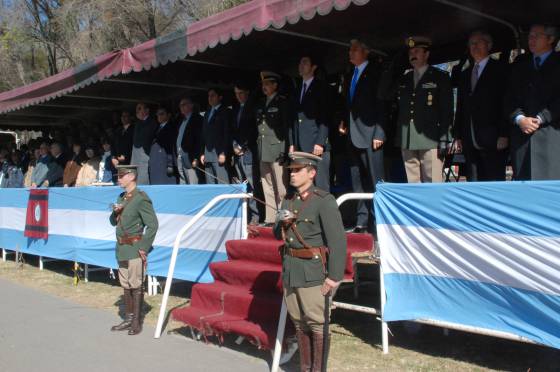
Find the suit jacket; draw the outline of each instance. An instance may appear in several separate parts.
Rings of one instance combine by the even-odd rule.
[[[174,148],[174,143],[177,136],[177,127],[169,120],[162,129],[157,129],[151,146],[150,153],[149,166],[150,184],[172,184],[176,183],[174,174],[172,172],[168,172],[168,169],[172,169],[175,163]]]
[[[429,66],[415,88],[412,69],[399,79],[397,90],[397,97],[399,109],[397,125],[396,145],[402,149],[417,150],[426,150],[438,148],[439,142],[449,140],[453,119],[453,93],[450,79],[448,74],[436,68]]]
[[[454,138],[462,140],[463,146],[473,148],[471,128],[472,124],[476,144],[483,149],[496,150],[496,146],[498,137],[509,137],[510,124],[503,116],[503,98],[507,87],[508,67],[505,63],[490,58],[479,77],[474,92],[471,86],[471,77],[474,66],[474,62],[458,76],[457,110],[455,115]]]
[[[218,156],[221,154],[227,155],[230,151],[231,146],[230,135],[231,110],[227,108],[224,104],[221,104],[208,122],[208,120],[211,110],[210,108],[205,114],[202,131],[201,152],[205,157],[205,162],[218,162]]]
[[[278,93],[267,104],[265,96],[257,107],[257,123],[258,133],[257,144],[259,156],[259,160],[263,162],[274,162],[279,160],[286,152],[286,142],[289,128],[292,123],[294,118],[290,104],[287,97]]]
[[[126,157],[124,161],[120,163],[126,165],[130,164],[132,151],[133,142],[133,138],[135,130],[134,124],[131,124],[126,130],[122,127],[118,129],[115,139],[115,150],[114,152],[116,157],[122,156]]]
[[[554,51],[544,62],[537,72],[531,55],[521,55],[513,65],[509,88],[507,92],[505,103],[506,114],[511,124],[512,131],[511,139],[512,162],[514,169],[514,175],[516,179],[530,179],[535,180],[560,179],[560,164],[557,160],[560,143],[560,53]],[[519,115],[534,117],[538,116],[542,119],[542,123],[537,131],[529,135],[523,134],[515,122],[515,118]]]
[[[133,148],[143,148],[146,155],[149,155],[151,147],[155,132],[158,128],[158,124],[153,118],[149,117],[147,119],[137,122],[134,127],[133,142]]]
[[[232,140],[243,149],[244,153],[245,162],[250,164],[253,160],[253,154],[256,153],[256,144],[258,132],[257,131],[256,114],[254,106],[248,101],[244,106],[238,121],[240,106],[235,107],[232,112]]]
[[[328,95],[326,83],[322,80],[314,78],[300,101],[300,97],[303,81],[299,82],[296,92],[296,111],[298,116],[290,127],[290,145],[294,145],[295,149],[298,151],[312,152],[315,144],[321,145],[328,151],[328,137],[329,131],[328,118]]]
[[[349,127],[350,140],[355,147],[360,148],[368,148],[372,146],[372,139],[385,140],[385,117],[383,101],[378,98],[378,87],[380,75],[380,70],[373,61],[369,61],[359,77],[352,100],[349,93],[354,70],[354,68],[346,77],[343,91],[345,95],[347,107],[346,122]],[[350,118],[352,118],[355,125],[351,125]]]
[[[194,159],[199,159],[201,150],[201,134],[203,122],[203,118],[200,114],[192,112],[183,135],[181,142],[180,150],[182,151],[183,166],[188,169],[192,168],[191,164]],[[178,134],[184,118],[177,124],[177,136]],[[178,149],[175,148],[175,156],[179,154]],[[176,147],[176,142],[174,142],[174,146]]]

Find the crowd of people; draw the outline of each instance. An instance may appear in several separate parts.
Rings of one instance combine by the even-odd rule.
[[[207,108],[202,116],[193,97],[181,97],[177,107],[153,106],[139,101],[134,114],[123,110],[118,125],[65,134],[58,130],[47,139],[34,140],[20,150],[4,149],[0,150],[1,187],[85,186],[115,182],[117,165],[138,165],[138,185],[245,183],[249,189],[264,196],[267,208],[259,208],[253,199],[249,204],[251,222],[273,224],[277,207],[286,193],[288,174],[282,166],[289,152],[301,151],[321,156],[314,184],[329,191],[346,184],[353,192],[374,192],[376,184],[383,180],[398,182],[441,182],[445,159],[451,153],[462,152],[467,160],[463,170],[468,181],[504,181],[506,165],[510,159],[515,180],[560,179],[560,166],[554,162],[554,152],[560,144],[560,56],[554,49],[558,40],[558,28],[536,23],[528,34],[528,53],[519,55],[513,64],[505,54],[494,59],[492,35],[484,31],[473,31],[468,40],[468,55],[454,69],[451,75],[429,64],[431,41],[428,37],[414,36],[407,39],[404,62],[381,63],[371,52],[371,45],[364,39],[352,39],[348,58],[353,67],[338,88],[328,84],[320,72],[322,61],[312,53],[301,55],[298,68],[299,77],[295,86],[274,71],[260,72],[261,89],[255,89],[240,80],[229,93],[216,86],[207,91]],[[370,203],[360,202],[357,207],[355,232],[371,231],[375,222]],[[235,98],[232,105],[225,103],[227,95]]]

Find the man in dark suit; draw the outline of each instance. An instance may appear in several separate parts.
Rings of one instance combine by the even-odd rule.
[[[150,110],[148,104],[144,102],[139,102],[136,107],[136,117],[139,121],[134,125],[133,143],[131,158],[131,164],[138,166],[137,173],[137,184],[142,185],[146,185],[150,183],[149,178],[149,156],[151,147],[155,132],[157,130],[158,126],[157,122],[150,116]]]
[[[329,175],[330,161],[330,144],[328,139],[329,127],[327,86],[325,81],[315,76],[318,65],[316,57],[309,55],[305,55],[300,60],[298,70],[302,80],[298,85],[295,93],[298,93],[296,106],[297,117],[290,129],[289,137],[290,139],[290,145],[289,152],[299,151],[313,154],[322,158],[318,165],[316,177],[314,179],[316,186],[328,192],[330,191],[330,179]]]
[[[560,53],[553,51],[558,39],[558,28],[546,25],[538,24],[532,26],[528,38],[528,43],[531,54],[519,56],[513,67],[510,86],[505,102],[506,112],[510,121],[513,125],[511,139],[511,154],[515,180],[543,180],[560,179],[560,164],[558,160],[558,150],[560,146]]]
[[[63,178],[63,173],[66,166],[67,160],[66,156],[62,150],[62,145],[58,142],[53,142],[50,147],[50,151],[53,161],[49,163],[47,175],[43,185],[50,187],[56,187],[63,186],[62,182]]]
[[[121,114],[121,119],[122,127],[118,128],[116,133],[115,142],[114,157],[112,162],[114,166],[121,165],[130,165],[133,143],[134,126],[132,123],[132,117],[129,111],[124,110]]]
[[[230,130],[231,112],[226,106],[222,104],[223,96],[221,89],[217,88],[212,88],[208,90],[208,98],[209,108],[204,117],[201,140],[201,154],[200,159],[206,170],[206,184],[218,184],[224,182],[229,182],[228,174],[225,166],[231,143],[230,138]]]
[[[194,103],[191,97],[185,97],[180,100],[179,107],[182,117],[178,129],[178,134],[175,145],[175,152],[177,159],[177,164],[180,184],[200,184],[199,173],[197,170],[201,147],[200,143],[203,120],[202,116],[194,111]]]
[[[501,181],[505,180],[506,149],[508,145],[508,141],[510,126],[503,116],[503,102],[507,81],[507,65],[490,57],[490,52],[492,48],[492,36],[482,31],[475,31],[470,35],[468,43],[469,52],[472,59],[469,67],[463,69],[458,80],[457,108],[455,117],[454,134],[456,150],[461,151],[465,154],[467,175],[469,181]]]
[[[150,149],[149,160],[149,168],[150,184],[154,185],[171,184],[176,184],[177,182],[174,170],[175,160],[173,148],[175,140],[177,136],[177,130],[175,125],[171,121],[171,114],[168,109],[164,107],[159,107],[156,113],[158,124]]]
[[[235,167],[238,179],[247,182],[249,186],[248,192],[254,192],[255,186],[255,180],[259,179],[258,170],[259,163],[257,157],[256,139],[258,134],[256,122],[255,109],[249,99],[250,95],[250,88],[241,82],[238,82],[234,87],[234,92],[238,105],[233,109],[232,132],[233,148]],[[259,223],[259,214],[255,199],[248,200],[249,212],[249,222],[254,223]]]
[[[350,61],[354,67],[352,73],[346,77],[344,92],[346,96],[346,114],[339,126],[339,132],[344,135],[348,135],[348,148],[351,159],[351,174],[353,191],[358,193],[367,192],[375,192],[375,185],[384,178],[383,149],[385,138],[383,102],[377,96],[379,76],[380,72],[374,62],[368,60],[370,48],[364,41],[353,39],[351,43],[349,54]],[[371,201],[359,201],[357,209],[357,218],[355,232],[372,231],[374,224],[372,206]]]

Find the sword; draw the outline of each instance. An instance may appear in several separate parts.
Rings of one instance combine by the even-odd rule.
[[[330,340],[329,335],[330,313],[330,304],[331,290],[325,296],[324,318],[323,335],[323,346],[322,365],[321,372],[327,372],[327,366]]]

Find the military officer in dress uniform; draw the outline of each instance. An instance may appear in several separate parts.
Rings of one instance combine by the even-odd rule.
[[[396,145],[401,148],[408,181],[412,183],[419,182],[442,182],[443,160],[450,137],[450,131],[453,119],[453,95],[451,82],[449,76],[442,71],[427,64],[430,52],[431,40],[425,37],[417,36],[406,39],[406,44],[409,50],[409,61],[413,68],[401,77],[396,88],[399,110],[397,125]]]
[[[142,328],[141,312],[143,299],[143,283],[148,253],[152,250],[152,246],[158,227],[158,221],[150,199],[145,193],[136,187],[137,171],[138,166],[132,165],[117,166],[119,185],[126,190],[119,195],[116,203],[112,205],[113,211],[110,217],[110,223],[116,227],[117,242],[116,247],[116,256],[119,266],[118,274],[120,283],[124,290],[125,318],[123,322],[111,328],[112,331],[119,331],[128,330],[128,335],[135,335],[140,333]]]
[[[308,153],[294,152],[289,154],[291,160],[288,168],[290,172],[290,183],[296,191],[287,195],[282,204],[282,208],[278,213],[274,229],[275,236],[285,242],[282,248],[284,297],[286,301],[288,312],[295,326],[300,354],[301,371],[323,371],[323,357],[328,353],[328,325],[330,314],[330,298],[343,278],[346,261],[346,237],[340,213],[334,197],[329,193],[312,185],[321,157]]]
[[[275,220],[276,211],[270,206],[279,206],[286,193],[284,170],[281,163],[286,153],[288,130],[293,120],[293,115],[288,100],[285,96],[278,93],[280,75],[269,71],[261,72],[262,89],[265,96],[257,107],[257,127],[258,131],[257,144],[260,168],[261,181],[266,204],[265,223],[272,225]]]

